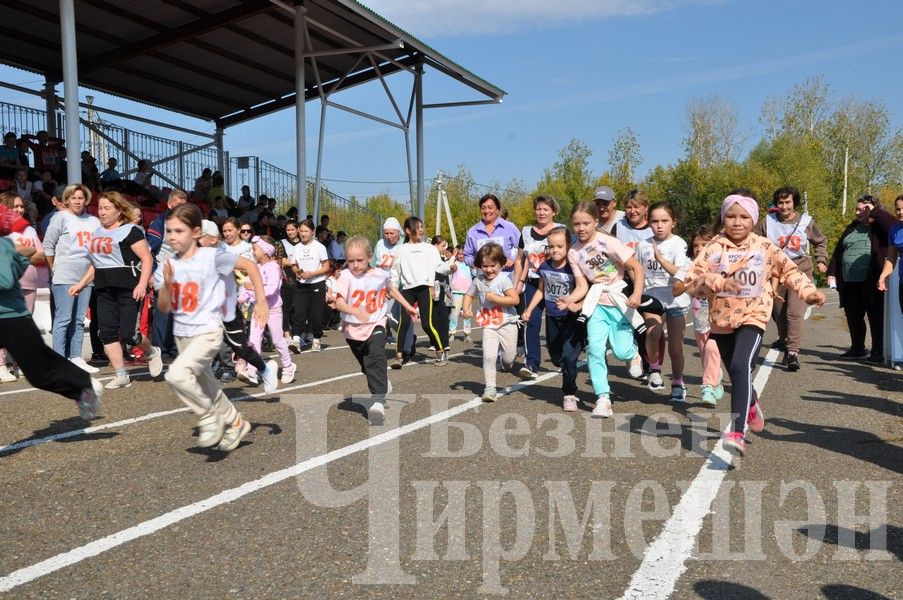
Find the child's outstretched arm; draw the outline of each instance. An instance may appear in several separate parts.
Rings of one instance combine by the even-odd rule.
[[[627,301],[627,305],[632,308],[636,308],[640,306],[642,293],[644,285],[644,269],[635,256],[631,256],[624,264],[625,270],[629,271],[634,284],[633,292]]]
[[[470,294],[465,294],[462,302],[462,306],[461,313],[464,319],[473,319],[472,305],[474,296]]]
[[[415,321],[419,318],[419,313],[406,299],[397,288],[392,285],[388,285],[388,295],[402,306],[412,319]]]
[[[782,251],[778,250],[776,256],[775,267],[780,280],[782,282],[808,304],[822,306],[825,301],[825,297],[823,293],[819,291],[813,282],[806,274],[799,270],[796,264]]]
[[[265,327],[269,316],[269,312],[261,274],[255,262],[243,257],[239,257],[235,264],[236,268],[244,270],[248,275],[251,280],[255,293],[256,300],[254,305],[253,314],[256,321],[261,328]]]
[[[522,313],[521,318],[525,321],[529,321],[532,312],[544,297],[544,287],[546,287],[542,284],[538,286],[536,291],[532,297],[530,302]]]
[[[335,298],[335,308],[340,312],[353,316],[363,323],[366,323],[369,319],[369,315],[362,305],[356,308],[347,303],[342,295],[337,294]]]
[[[501,306],[517,306],[520,302],[519,296],[515,287],[511,287],[502,295],[496,294],[491,292],[487,293],[486,298],[487,301]]]
[[[163,282],[157,293],[157,305],[160,311],[167,313],[172,311],[172,305],[170,291],[170,287],[172,282],[173,270],[170,260],[166,259],[162,266],[162,270]]]

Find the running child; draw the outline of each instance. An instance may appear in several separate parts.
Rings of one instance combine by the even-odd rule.
[[[528,321],[533,311],[544,301],[547,346],[552,364],[562,369],[563,411],[577,411],[578,405],[576,378],[578,358],[583,349],[585,331],[577,319],[577,314],[571,310],[577,307],[567,301],[579,287],[578,295],[585,294],[587,286],[586,280],[581,273],[575,275],[567,261],[570,237],[566,227],[555,227],[546,236],[548,258],[535,269],[541,282],[522,316],[523,321]]]
[[[268,329],[274,346],[278,353],[282,369],[281,383],[288,384],[295,380],[296,366],[293,362],[288,347],[288,342],[282,334],[283,321],[281,288],[282,284],[282,270],[279,262],[276,258],[276,242],[268,236],[254,236],[251,241],[253,254],[262,279],[264,292],[266,298],[269,316],[266,324],[260,324],[255,321],[251,322],[249,341],[251,347],[256,353],[260,354],[265,325]],[[238,300],[241,303],[253,300],[253,284],[249,281],[244,284]],[[249,378],[257,374],[257,368],[252,364],[248,364],[245,371]]]
[[[709,292],[692,297],[692,305],[694,330],[703,368],[700,398],[703,403],[713,406],[724,396],[724,388],[722,384],[721,358],[715,340],[710,337],[711,327],[709,321]],[[697,229],[692,239],[692,259],[697,258],[714,236],[714,231],[708,226],[704,225]],[[675,297],[685,293],[687,288],[684,281],[690,265],[686,264],[675,276],[675,281],[672,292]]]
[[[453,305],[450,310],[449,317],[449,339],[452,340],[457,332],[458,326],[458,321],[465,295],[471,284],[473,277],[471,268],[464,263],[464,244],[458,244],[455,249],[455,257],[458,267],[452,275],[451,285],[453,300]],[[471,333],[471,320],[461,317],[461,324],[464,334],[464,342],[472,342]]]
[[[716,236],[696,258],[687,275],[687,290],[694,295],[707,288],[713,292],[710,307],[711,336],[717,344],[732,385],[731,405],[732,421],[723,438],[724,448],[740,456],[746,452],[745,438],[747,427],[754,432],[762,431],[766,422],[752,382],[752,367],[759,350],[766,325],[771,317],[774,291],[770,283],[771,276],[780,277],[782,284],[812,305],[823,305],[825,298],[812,282],[782,250],[768,239],[752,233],[759,216],[759,204],[750,190],[740,189],[732,192],[724,199],[721,210],[722,234]]]
[[[368,240],[362,236],[355,236],[345,241],[345,268],[340,272],[335,288],[337,310],[343,314],[342,329],[350,348],[367,379],[368,388],[373,400],[368,412],[369,421],[376,426],[382,424],[385,412],[385,396],[390,392],[391,386],[387,376],[387,360],[385,351],[387,314],[387,297],[394,298],[413,320],[417,315],[417,311],[391,283],[391,272],[370,265],[373,253]]]
[[[518,337],[517,315],[516,308],[520,302],[518,294],[507,273],[502,272],[507,260],[501,245],[491,242],[483,245],[475,252],[473,264],[482,271],[473,280],[463,300],[462,315],[465,319],[474,317],[473,304],[477,301],[476,323],[483,328],[482,348],[483,352],[483,368],[485,384],[482,400],[486,402],[494,402],[498,396],[496,388],[496,363],[500,355],[504,369],[510,369],[515,361]]]
[[[591,318],[587,321],[588,363],[592,383],[597,399],[592,413],[594,417],[609,417],[613,415],[606,359],[606,348],[609,344],[616,359],[627,361],[633,359],[638,353],[631,319],[641,302],[644,279],[643,270],[630,247],[613,236],[597,231],[597,209],[594,203],[582,200],[573,206],[571,213],[571,224],[578,241],[568,252],[568,261],[574,274],[581,273],[595,289],[601,291],[593,305],[588,307],[585,300],[583,310],[593,309]],[[629,272],[633,283],[633,288],[629,296],[625,297],[624,290],[628,284],[624,281],[625,270]],[[582,290],[578,290],[568,299],[571,303],[583,300]]]
[[[686,401],[686,388],[683,381],[684,366],[683,345],[683,333],[686,326],[685,318],[690,309],[691,299],[687,294],[672,295],[672,277],[689,262],[686,241],[672,233],[676,222],[673,209],[667,202],[657,202],[649,208],[649,222],[653,237],[648,241],[639,243],[637,247],[637,257],[644,269],[645,294],[655,298],[665,307],[664,315],[642,312],[647,327],[645,344],[649,365],[648,387],[652,390],[661,390],[665,385],[661,374],[666,337],[672,372],[671,402],[682,403]]]
[[[174,333],[178,354],[164,377],[181,401],[200,418],[198,446],[207,448],[215,446],[222,451],[234,450],[250,429],[250,425],[224,394],[210,367],[219,350],[223,335],[223,306],[226,299],[223,278],[238,268],[249,274],[256,293],[254,318],[260,328],[267,322],[268,310],[261,276],[254,262],[217,248],[200,247],[197,242],[201,234],[201,213],[195,204],[183,204],[174,209],[166,221],[166,236],[176,256],[159,264],[154,275],[154,284],[158,292],[158,307],[163,311],[173,313]]]

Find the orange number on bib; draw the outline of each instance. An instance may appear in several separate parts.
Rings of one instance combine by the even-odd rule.
[[[97,254],[111,254],[113,249],[112,246],[112,238],[106,237],[102,237],[98,238],[91,238],[89,247],[91,252]]]
[[[379,290],[370,290],[365,293],[363,290],[354,290],[351,295],[352,305],[355,309],[363,305],[367,312],[373,314],[377,313],[385,305],[387,293],[386,288]]]
[[[179,283],[175,282],[171,284],[171,292],[173,309],[188,313],[195,311],[197,309],[199,301],[198,297],[199,291],[199,285],[195,282],[191,282]]]
[[[504,315],[501,307],[495,306],[490,309],[488,308],[482,308],[476,316],[477,323],[482,326],[496,325],[494,326],[502,325],[504,321]]]
[[[789,237],[785,236],[781,236],[779,239],[779,244],[782,248],[786,248],[791,250],[798,251],[801,249],[801,236],[794,235]]]
[[[384,254],[381,261],[378,267],[384,270],[388,270],[392,268],[394,264],[395,257],[389,254]]]
[[[546,257],[546,252],[541,252],[539,253],[531,253],[528,255],[528,259],[533,268],[536,269],[545,261]]]
[[[76,235],[76,239],[79,246],[82,247],[90,243],[92,236],[91,232],[83,231],[79,231]]]

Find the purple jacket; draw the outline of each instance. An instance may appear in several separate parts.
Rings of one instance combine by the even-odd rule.
[[[499,217],[496,221],[492,234],[488,234],[482,220],[478,222],[468,230],[465,241],[464,254],[465,263],[469,266],[473,266],[474,255],[479,248],[488,242],[494,242],[502,246],[506,257],[512,260],[516,258],[521,237],[519,229],[512,223]]]

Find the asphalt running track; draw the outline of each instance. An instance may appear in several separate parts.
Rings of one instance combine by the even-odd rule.
[[[384,427],[369,427],[355,395],[367,388],[338,332],[329,332],[326,352],[297,355],[299,378],[270,397],[238,383],[226,388],[254,427],[240,448],[228,454],[194,448],[193,420],[161,381],[153,382],[136,366],[133,386],[106,394],[102,416],[86,429],[70,404],[19,383],[0,386],[0,590],[8,597],[453,597],[507,594],[512,597],[689,598],[900,598],[903,539],[903,375],[879,366],[835,360],[848,341],[836,299],[811,314],[800,373],[785,373],[767,346],[775,337],[770,329],[755,376],[768,420],[765,434],[754,436],[746,458],[731,460],[717,442],[727,416],[726,400],[714,411],[699,404],[673,409],[665,395],[628,380],[622,364],[611,367],[616,417],[608,420],[589,419],[589,404],[576,414],[560,411],[559,374],[545,370],[534,383],[501,373],[498,381],[512,390],[493,405],[473,400],[483,387],[478,346],[455,343],[448,367],[417,363],[389,374],[395,390]],[[686,353],[691,400],[698,400],[699,363],[695,351]],[[593,399],[585,370],[578,376],[581,400]]]

